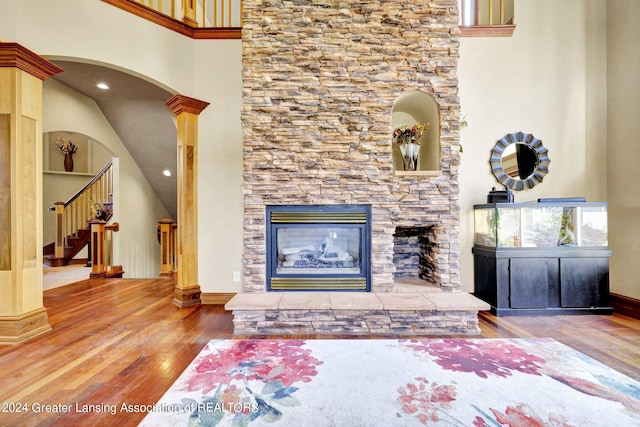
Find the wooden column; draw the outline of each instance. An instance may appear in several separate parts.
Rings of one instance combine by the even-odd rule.
[[[43,304],[42,239],[42,81],[63,70],[48,61],[18,44],[0,42],[0,344],[18,343],[49,331],[47,311]]]
[[[198,116],[210,103],[180,95],[176,95],[165,103],[177,117],[177,155],[178,163],[177,167],[178,225],[178,243],[177,252],[178,262],[177,281],[174,296],[173,303],[179,307],[186,307],[200,304],[200,288],[198,280],[198,198],[197,177],[198,173],[197,162]]]

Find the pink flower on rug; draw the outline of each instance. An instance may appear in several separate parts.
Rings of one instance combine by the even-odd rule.
[[[310,350],[302,348],[304,341],[300,340],[234,340],[230,347],[214,353],[207,354],[200,360],[196,362],[195,371],[186,384],[186,391],[202,390],[205,394],[214,389],[219,384],[227,384],[232,380],[266,380],[271,381],[280,380],[284,386],[289,386],[299,381],[308,382],[317,374],[316,366],[323,363],[312,357]]]
[[[436,363],[445,369],[460,372],[472,372],[482,378],[488,378],[488,373],[503,377],[510,376],[512,371],[517,371],[538,376],[542,375],[539,371],[546,361],[542,358],[528,353],[522,349],[503,340],[478,340],[447,339],[443,340],[410,340],[407,345],[418,352],[425,352],[431,355]]]
[[[398,388],[399,395],[398,400],[402,405],[402,408],[405,414],[413,415],[419,420],[421,424],[426,425],[430,422],[437,422],[441,420],[441,417],[449,418],[443,410],[452,408],[450,403],[456,400],[456,392],[455,381],[448,385],[443,385],[436,383],[430,383],[425,377],[416,377],[417,383],[410,383],[405,387]]]

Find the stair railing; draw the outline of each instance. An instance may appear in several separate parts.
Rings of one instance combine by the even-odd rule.
[[[181,21],[195,27],[242,27],[242,0],[214,0],[211,2],[196,0],[129,0],[143,5],[160,13]]]
[[[122,277],[123,271],[122,266],[113,264],[113,258],[114,238],[113,233],[119,231],[119,223],[108,224],[103,220],[90,220],[91,233],[92,269],[90,274],[90,278]]]
[[[160,245],[160,258],[161,264],[160,277],[174,277],[178,268],[178,259],[177,255],[178,235],[177,229],[178,225],[171,219],[162,219],[157,223],[158,237]]]
[[[104,2],[155,23],[164,27],[195,39],[240,39],[242,27],[242,0],[101,0]]]
[[[88,228],[90,220],[95,217],[96,212],[96,204],[103,206],[111,206],[113,201],[113,161],[109,161],[107,165],[90,181],[81,189],[69,199],[65,203],[60,201],[55,203],[55,230],[54,253],[54,258],[63,258],[65,248],[67,245],[69,237],[77,237],[79,230]]]
[[[461,19],[460,24],[461,35],[466,37],[471,36],[480,37],[495,36],[511,36],[515,30],[514,17],[514,0],[459,0],[460,12]]]
[[[513,0],[462,0],[460,5],[462,25],[468,26],[477,25],[505,25],[513,23],[514,13],[514,9]]]

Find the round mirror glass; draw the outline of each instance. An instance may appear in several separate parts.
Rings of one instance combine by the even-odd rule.
[[[538,184],[548,172],[549,159],[547,150],[539,139],[535,138],[532,134],[519,132],[508,134],[496,142],[491,154],[490,164],[494,175],[498,181],[506,187],[515,190],[522,190],[531,188]]]
[[[523,180],[528,178],[534,173],[538,163],[538,156],[534,149],[527,145],[519,142],[507,146],[502,155],[502,167],[507,175],[514,179],[518,179]]]

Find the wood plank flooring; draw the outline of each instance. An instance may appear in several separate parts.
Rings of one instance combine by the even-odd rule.
[[[167,279],[103,279],[84,281],[45,292],[45,301],[53,331],[25,343],[14,346],[0,346],[0,426],[136,426],[146,413],[122,411],[122,405],[151,405],[158,400],[210,339],[234,337],[231,313],[218,306],[209,305],[180,309],[171,304],[174,283]],[[640,320],[615,314],[611,316],[497,317],[483,312],[480,317],[482,336],[488,338],[517,337],[551,337],[592,357],[640,381]],[[327,339],[382,338],[378,336],[292,335],[285,338],[323,338]]]

